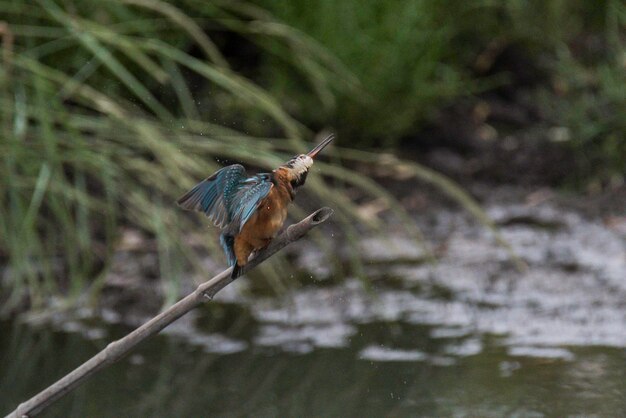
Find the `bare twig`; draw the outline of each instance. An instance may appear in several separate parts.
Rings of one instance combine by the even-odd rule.
[[[232,269],[230,268],[198,286],[196,290],[172,306],[126,336],[107,345],[107,347],[77,368],[27,401],[20,404],[15,411],[8,414],[5,418],[18,418],[31,417],[37,415],[54,402],[81,384],[85,379],[98,371],[119,360],[128,353],[137,345],[151,336],[156,334],[173,322],[201,304],[212,299],[220,290],[232,282],[230,275]],[[255,257],[247,263],[243,270],[242,274],[253,268],[289,244],[300,239],[312,228],[327,220],[333,213],[332,209],[324,207],[313,213],[298,223],[290,226]]]

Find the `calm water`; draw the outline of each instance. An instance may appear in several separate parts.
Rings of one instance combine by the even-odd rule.
[[[401,237],[401,224],[390,239],[362,237],[362,254],[368,261],[369,287],[354,278],[334,281],[326,266],[330,265],[312,242],[304,242],[293,262],[308,275],[288,280],[292,287],[279,296],[268,294],[258,280],[241,279],[218,295],[216,300],[166,329],[167,333],[146,342],[125,359],[96,375],[45,413],[49,417],[450,417],[626,417],[626,234],[547,204],[537,207],[492,204],[488,209],[529,269],[521,272],[511,267],[508,255],[484,228],[459,225],[459,215],[440,212],[428,223],[445,236],[446,250],[436,265],[424,263],[420,247]],[[36,323],[0,323],[0,416],[80,364],[112,341],[131,331],[116,313],[103,311],[99,317],[81,310],[67,315],[53,315]],[[127,281],[137,281],[135,272]]]
[[[626,412],[626,355],[623,349],[591,348],[569,349],[574,357],[550,359],[507,354],[505,349],[484,340],[485,347],[479,354],[463,356],[443,356],[443,340],[431,337],[428,327],[416,326],[411,327],[380,323],[358,327],[357,333],[346,348],[317,349],[306,353],[287,352],[273,348],[248,348],[233,354],[209,354],[202,348],[173,336],[160,336],[145,344],[133,355],[99,374],[75,392],[67,396],[43,415],[49,417],[189,417],[212,416],[376,417],[383,416],[531,417],[582,416],[617,417]],[[88,340],[80,334],[3,323],[0,328],[2,338],[0,371],[0,413],[6,413],[15,405],[105,346],[105,339]],[[394,354],[382,349],[377,353],[368,343],[373,340],[393,342],[396,347],[409,341],[421,351],[396,350]],[[106,334],[113,335],[128,331],[121,327],[111,327]]]

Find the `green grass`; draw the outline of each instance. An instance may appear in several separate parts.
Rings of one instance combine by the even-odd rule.
[[[273,97],[248,79],[230,70],[219,50],[196,22],[173,6],[157,1],[102,2],[96,13],[86,2],[41,2],[1,2],[9,17],[9,29],[16,38],[12,54],[5,54],[1,75],[2,103],[2,154],[0,244],[7,266],[4,287],[10,293],[7,309],[26,298],[34,306],[44,305],[50,295],[78,296],[98,273],[92,289],[97,290],[109,264],[122,225],[133,224],[157,238],[160,275],[176,284],[186,264],[197,262],[181,238],[198,227],[172,203],[178,195],[218,166],[211,157],[218,155],[260,165],[268,165],[270,157],[278,158],[271,150],[255,153],[257,142],[221,125],[201,122],[212,119],[198,103],[209,99],[196,97],[184,76],[193,74],[212,89],[211,107],[221,109],[221,103],[236,102],[241,109],[250,109],[266,118],[273,131],[291,138],[291,149],[300,145],[307,130],[285,112]],[[217,19],[222,13],[218,8],[205,12],[206,19]],[[212,251],[218,251],[211,236],[204,243]],[[185,51],[199,48],[196,56]]]
[[[191,233],[201,237],[203,249],[222,258],[214,233],[204,233],[207,224],[175,207],[174,200],[192,185],[219,167],[218,158],[268,170],[307,148],[304,139],[313,140],[313,133],[287,110],[289,106],[245,75],[247,68],[235,70],[222,51],[225,38],[239,40],[249,37],[257,44],[256,54],[283,56],[283,64],[308,82],[308,87],[326,103],[335,102],[337,90],[363,95],[359,82],[336,57],[306,35],[277,21],[269,13],[247,3],[183,1],[168,4],[157,0],[112,0],[97,2],[42,0],[36,2],[0,0],[14,44],[5,43],[0,79],[1,132],[0,149],[0,256],[5,267],[2,283],[5,313],[24,302],[33,307],[48,306],[51,296],[59,295],[71,302],[84,295],[97,297],[124,226],[141,229],[157,243],[159,276],[163,278],[169,303],[177,296],[181,276],[191,268],[200,269],[199,252],[189,247],[188,238]],[[307,183],[307,195],[335,208],[338,222],[351,246],[351,270],[362,275],[361,259],[355,245],[362,230],[382,231],[381,220],[360,218],[357,204],[345,197],[344,187],[358,189],[364,199],[383,199],[417,240],[422,236],[397,201],[375,182],[336,164],[320,164],[323,173],[337,185],[330,188],[316,174]],[[275,271],[285,261],[277,258],[264,269],[279,288],[283,279]],[[346,151],[346,160],[367,161],[377,154],[365,152],[350,157]],[[313,235],[323,248],[330,249],[319,232]],[[295,206],[292,215],[301,216],[305,210]],[[463,201],[462,191],[452,193]],[[285,58],[284,51],[296,54]]]
[[[356,244],[362,231],[383,231],[382,220],[360,218],[358,205],[346,197],[345,188],[357,189],[363,200],[380,199],[418,241],[422,235],[395,198],[373,180],[348,169],[353,163],[386,165],[434,185],[453,197],[485,224],[494,228],[469,196],[448,179],[414,163],[384,157],[365,148],[373,144],[396,145],[400,139],[415,132],[444,105],[508,82],[507,74],[476,76],[476,60],[492,42],[519,45],[531,56],[545,57],[546,67],[569,87],[564,96],[550,91],[536,99],[553,112],[554,125],[568,127],[573,148],[589,158],[589,170],[610,158],[603,176],[621,172],[625,159],[623,118],[618,110],[624,99],[623,44],[624,7],[619,1],[607,0],[590,5],[581,1],[497,1],[464,2],[459,0],[391,2],[273,2],[122,0],[90,1],[68,0],[0,0],[5,26],[0,74],[0,262],[5,268],[2,281],[5,311],[26,300],[33,306],[45,306],[52,295],[62,295],[72,300],[85,293],[97,297],[124,226],[138,227],[157,242],[159,275],[166,280],[168,302],[175,298],[180,277],[192,267],[199,269],[199,253],[221,254],[216,238],[197,217],[182,212],[172,203],[183,192],[228,160],[269,170],[306,148],[318,130],[337,128],[340,136],[330,163],[319,163],[321,175],[312,176],[307,183],[307,197],[336,209],[336,219],[350,245],[350,269],[353,274],[364,275]],[[580,34],[599,33],[606,48],[601,56],[588,59],[572,53],[572,41]],[[284,285],[276,271],[285,266],[279,257],[263,268],[277,288]],[[190,249],[189,234],[201,235],[203,251]],[[312,236],[329,252],[330,247],[319,231]],[[305,209],[295,206],[291,215],[301,217]]]
[[[574,177],[570,179],[574,184],[591,186],[592,190],[621,184],[625,181],[626,165],[626,120],[623,110],[626,106],[626,3],[608,0],[600,10],[605,14],[596,17],[600,20],[603,33],[588,35],[580,39],[576,50],[561,44],[556,55],[550,63],[555,70],[552,76],[552,90],[548,92],[542,91],[537,92],[537,100],[543,111],[556,126],[563,128],[560,140],[574,151],[578,157],[578,171]]]
[[[310,35],[338,57],[361,81],[365,97],[337,90],[337,101],[329,104],[307,89],[303,89],[301,77],[286,69],[276,71],[281,62],[278,58],[266,57],[264,85],[274,94],[290,104],[293,113],[307,124],[334,123],[347,146],[396,145],[402,140],[412,136],[435,117],[442,107],[509,83],[512,79],[510,72],[486,72],[501,51],[512,49],[527,62],[528,67],[536,68],[550,77],[531,91],[546,118],[554,126],[567,128],[571,139],[569,143],[579,163],[581,179],[623,177],[626,163],[626,129],[622,110],[626,104],[625,38],[626,16],[624,2],[617,0],[586,1],[582,0],[507,0],[503,1],[413,0],[398,2],[320,0],[315,2],[259,0],[287,23]],[[553,85],[567,86],[567,91],[561,91]]]
[[[439,2],[457,4],[459,8],[453,8],[430,1],[415,0],[404,2],[353,1],[337,2],[326,0],[315,2],[283,2],[266,0],[262,2],[288,23],[309,34],[338,56],[361,81],[365,95],[358,96],[338,90],[338,102],[327,103],[301,88],[301,80],[290,71],[274,71],[281,63],[276,59],[269,59],[265,71],[267,83],[277,95],[291,101],[292,106],[303,119],[315,123],[333,122],[345,138],[358,138],[352,145],[369,145],[383,141],[391,143],[411,131],[428,117],[429,112],[453,99],[470,93],[476,86],[455,62],[456,51],[449,47],[459,29],[455,26],[466,11],[475,8],[462,2]],[[453,17],[452,21],[446,22],[445,16]]]

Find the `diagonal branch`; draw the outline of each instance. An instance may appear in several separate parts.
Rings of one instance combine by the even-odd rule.
[[[230,276],[231,267],[211,279],[199,285],[195,291],[126,336],[107,345],[105,349],[59,380],[30,399],[20,404],[16,410],[8,414],[5,418],[17,418],[32,417],[38,414],[54,402],[80,385],[85,379],[98,371],[119,360],[128,353],[137,345],[151,336],[155,335],[170,324],[204,302],[210,301],[219,291],[233,281]],[[255,257],[244,266],[242,274],[252,269],[283,248],[287,245],[300,239],[311,229],[327,220],[333,213],[332,209],[324,207],[313,213],[298,223],[290,226]]]

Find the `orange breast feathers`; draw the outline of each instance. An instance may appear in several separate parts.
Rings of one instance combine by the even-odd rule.
[[[279,174],[277,169],[275,175],[275,182],[266,198],[264,198],[256,211],[249,220],[243,227],[240,233],[235,237],[234,250],[239,265],[245,265],[251,253],[264,247],[273,239],[281,228],[287,216],[287,209],[292,200],[293,191],[289,182],[284,182],[285,178]]]

